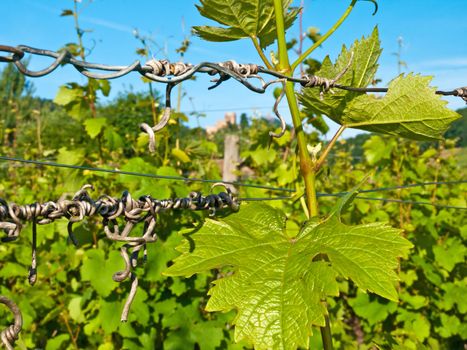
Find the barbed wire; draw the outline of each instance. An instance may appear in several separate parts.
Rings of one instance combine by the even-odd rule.
[[[363,88],[347,86],[338,84],[338,80],[344,75],[350,66],[353,59],[353,52],[347,66],[333,78],[327,78],[306,74],[299,77],[292,77],[253,63],[242,64],[231,60],[217,63],[209,62],[203,62],[195,64],[152,59],[143,64],[138,60],[127,66],[122,66],[92,63],[76,59],[67,50],[55,51],[36,48],[24,45],[15,46],[0,45],[0,52],[6,52],[10,55],[0,56],[0,62],[13,63],[22,74],[31,77],[41,77],[51,73],[61,65],[69,64],[75,67],[80,73],[89,78],[98,79],[113,79],[121,77],[133,72],[137,72],[149,80],[167,84],[166,93],[166,107],[160,122],[152,127],[145,123],[140,124],[140,129],[149,135],[149,148],[152,153],[155,149],[155,133],[164,128],[170,118],[171,104],[170,94],[173,87],[183,81],[190,79],[197,73],[203,73],[218,77],[211,80],[215,83],[207,89],[216,88],[231,77],[252,91],[258,93],[265,93],[270,85],[287,81],[300,84],[304,88],[321,88],[321,98],[324,92],[334,88],[363,93],[386,93],[389,88]],[[49,66],[41,70],[35,71],[30,70],[20,61],[27,54],[49,57],[55,59]],[[467,102],[467,86],[447,91],[438,90],[434,93],[446,96],[457,96]],[[280,94],[276,100],[273,110],[280,122],[282,130],[278,133],[270,132],[270,137],[281,137],[285,131],[285,120],[277,109],[283,94]],[[261,74],[277,78],[266,82]],[[249,79],[255,79],[260,82],[260,86],[250,83]],[[107,73],[97,73],[90,70],[103,71]]]

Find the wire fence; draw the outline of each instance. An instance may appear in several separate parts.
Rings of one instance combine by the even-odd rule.
[[[296,193],[295,189],[240,182],[223,181],[222,179],[204,179],[192,177],[174,176],[170,176],[118,170],[66,164],[47,161],[31,160],[5,156],[0,156],[0,160],[11,162],[16,162],[42,166],[97,172],[111,173],[112,174],[152,178],[161,180],[218,184],[220,183],[236,187],[241,187],[261,189],[274,192],[283,192]],[[358,193],[373,193],[409,189],[420,187],[444,185],[457,185],[467,183],[467,180],[458,180],[454,181],[433,181],[384,187],[380,187],[371,189],[361,189]],[[296,200],[295,196],[278,196],[276,197],[257,197],[253,198],[247,197],[241,197],[237,200],[246,201],[264,201],[287,200]],[[467,209],[466,207],[454,206],[418,201],[406,200],[402,200],[403,203],[419,205],[427,205],[436,206],[440,208],[463,209]],[[400,202],[400,199],[392,199],[369,197],[357,196],[356,199],[363,199],[387,202]],[[344,191],[336,193],[317,193],[317,197],[340,197],[349,193]]]
[[[203,73],[217,77],[213,79],[214,84],[209,89],[216,88],[224,82],[232,78],[250,90],[256,93],[265,93],[270,85],[287,81],[300,84],[304,88],[319,88],[324,92],[334,88],[363,93],[386,93],[389,88],[366,88],[347,86],[338,83],[339,79],[346,73],[352,63],[353,52],[347,66],[332,79],[306,74],[299,77],[289,76],[253,63],[238,63],[232,60],[217,63],[211,62],[203,62],[195,64],[152,59],[143,64],[138,60],[127,66],[121,66],[87,62],[74,58],[66,49],[59,52],[22,45],[15,46],[0,45],[0,52],[8,53],[0,57],[0,62],[13,63],[22,74],[31,77],[40,77],[50,74],[61,65],[70,64],[86,77],[96,79],[114,79],[124,76],[133,72],[137,72],[151,81],[167,84],[166,91],[166,107],[160,121],[152,127],[146,123],[140,124],[140,129],[149,135],[149,148],[150,152],[155,152],[155,133],[163,129],[170,119],[171,105],[170,95],[173,87],[182,82],[191,79],[196,73]],[[55,60],[49,66],[41,70],[33,71],[28,69],[21,61],[26,54],[49,57]],[[279,137],[284,134],[286,126],[285,120],[279,112],[278,107],[284,93],[282,92],[277,98],[273,108],[274,113],[280,121],[281,129],[280,133],[270,132],[270,137]],[[453,90],[438,90],[434,93],[446,96],[457,96],[467,102],[467,87],[461,87]],[[274,77],[274,79],[267,81],[262,76]],[[259,85],[251,84],[252,79],[259,81]]]
[[[226,185],[256,188],[271,191],[296,192],[292,189],[239,182],[221,182],[214,180],[140,173],[113,169],[98,168],[0,156],[0,160],[46,166],[152,178],[177,181],[210,183],[224,186],[225,192],[204,196],[193,191],[188,197],[162,200],[155,199],[150,196],[143,196],[136,200],[126,191],[119,199],[105,195],[93,200],[89,195],[90,185],[86,185],[70,199],[61,199],[55,202],[36,203],[27,205],[19,205],[0,199],[0,227],[6,234],[2,242],[18,239],[25,222],[32,222],[32,252],[28,280],[31,285],[35,283],[37,278],[37,267],[36,244],[37,226],[50,223],[60,218],[66,218],[68,222],[68,237],[74,245],[79,243],[73,232],[73,224],[81,221],[90,216],[97,216],[101,218],[106,237],[113,241],[124,242],[120,252],[126,268],[113,274],[113,279],[116,283],[131,279],[131,287],[129,295],[122,311],[121,320],[126,321],[139,282],[133,270],[138,265],[138,255],[142,249],[144,262],[147,254],[146,245],[157,241],[156,222],[159,212],[171,210],[208,210],[211,216],[218,210],[227,208],[237,210],[241,201],[256,201],[298,199],[288,196],[251,198],[247,197],[237,199]],[[211,89],[216,88],[229,79],[233,79],[255,93],[263,93],[273,84],[289,81],[300,85],[304,88],[320,88],[322,93],[333,88],[362,93],[386,93],[388,88],[362,88],[342,85],[337,83],[350,67],[352,58],[345,69],[332,79],[311,75],[303,75],[299,77],[288,76],[253,63],[244,64],[233,61],[217,62],[203,62],[195,64],[152,59],[143,64],[138,60],[127,66],[120,66],[86,62],[75,58],[65,50],[58,52],[21,45],[15,46],[0,45],[0,62],[13,63],[22,74],[29,77],[40,77],[50,74],[60,66],[70,64],[86,77],[96,79],[114,79],[135,72],[154,82],[166,84],[166,107],[160,122],[152,127],[145,123],[140,125],[140,129],[148,134],[150,151],[155,152],[155,133],[161,130],[169,121],[171,109],[171,92],[174,86],[192,78],[195,74],[203,73],[214,77]],[[1,344],[11,350],[22,326],[22,317],[17,305],[7,297],[0,295],[0,303],[5,304],[14,315],[14,323],[0,333]],[[424,186],[463,184],[466,180],[420,183],[363,190],[359,193],[371,193],[407,189]],[[440,208],[465,210],[465,207],[411,200],[379,198],[358,195],[356,199],[434,206]],[[22,61],[26,54],[52,58],[53,62],[46,68],[35,71],[29,70]],[[445,96],[457,96],[467,102],[467,86],[451,90],[438,90],[434,93]],[[283,93],[276,100],[273,109],[281,124],[281,132],[277,133],[270,132],[270,136],[279,137],[284,133],[286,124],[278,110]],[[348,192],[318,193],[319,197],[340,197]],[[140,236],[130,235],[138,223],[143,223],[143,231]],[[266,82],[265,76],[272,78]],[[123,230],[119,226],[123,221]],[[253,84],[253,79],[259,83]]]
[[[32,223],[32,252],[28,280],[31,285],[35,285],[37,278],[37,238],[37,225],[49,224],[59,219],[64,218],[68,220],[67,230],[69,239],[76,247],[79,243],[73,232],[73,225],[89,217],[96,216],[100,217],[106,237],[112,241],[125,243],[120,249],[120,253],[125,264],[125,269],[114,273],[112,278],[116,282],[122,282],[128,279],[132,280],[130,292],[122,311],[121,320],[126,322],[138,285],[138,279],[133,270],[137,267],[139,254],[143,250],[143,262],[147,259],[147,244],[155,243],[158,239],[156,232],[156,221],[159,213],[173,210],[178,211],[187,211],[208,210],[210,216],[214,216],[217,211],[228,208],[233,211],[239,210],[239,201],[225,184],[216,184],[224,187],[225,192],[203,196],[200,192],[192,192],[188,197],[162,200],[155,199],[150,196],[143,196],[136,200],[126,191],[119,199],[104,195],[95,200],[90,197],[88,190],[92,189],[92,185],[84,185],[70,200],[63,197],[56,202],[52,201],[22,205],[7,202],[0,198],[0,230],[5,231],[7,237],[2,237],[1,242],[9,242],[18,239],[26,221]],[[6,348],[13,343],[21,328],[15,324],[3,332],[1,339]],[[143,223],[142,234],[138,236],[133,234],[138,223]],[[5,299],[5,304],[13,311],[13,305]]]

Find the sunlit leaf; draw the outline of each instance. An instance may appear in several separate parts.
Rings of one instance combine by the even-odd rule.
[[[99,135],[106,124],[108,119],[104,118],[89,118],[84,121],[84,124],[86,131],[91,138],[92,139],[93,139]]]
[[[71,103],[76,101],[81,98],[82,94],[82,91],[78,89],[74,89],[67,86],[60,86],[60,87],[53,101],[57,104],[63,106]]]
[[[264,48],[273,43],[276,36],[276,31],[273,0],[254,1],[244,0],[201,0],[201,5],[196,5],[201,15],[217,22],[226,27],[204,26],[197,26],[193,27],[195,34],[206,40],[215,42],[230,41],[251,37],[255,37],[259,38],[261,47]],[[286,28],[290,27],[296,18],[298,13],[298,9],[289,9],[292,0],[283,0],[284,14],[284,19]]]
[[[337,274],[351,279],[360,287],[393,300],[398,299],[394,285],[397,279],[394,270],[397,266],[397,257],[405,254],[411,244],[399,235],[400,231],[380,223],[355,226],[344,225],[340,220],[340,212],[351,200],[351,194],[341,200],[327,219],[307,223],[297,236],[290,238],[285,231],[285,217],[282,212],[262,204],[250,204],[237,213],[219,221],[207,220],[203,227],[189,237],[191,244],[187,241],[178,249],[183,253],[167,271],[167,275],[182,275],[187,276],[210,269],[231,266],[233,274],[215,281],[209,293],[211,297],[206,308],[210,311],[226,311],[237,308],[235,340],[247,339],[259,348],[272,348],[295,349],[299,346],[307,346],[312,325],[324,325],[325,310],[320,301],[325,297],[338,295]],[[323,254],[328,257],[329,262],[313,260]]]
[[[378,30],[376,27],[371,35],[356,41],[349,49],[344,45],[341,52],[334,65],[328,55],[323,61],[319,70],[315,73],[317,76],[329,79],[333,79],[347,67],[351,59],[352,52],[353,54],[352,62],[346,73],[339,79],[338,83],[342,85],[357,87],[367,87],[373,80],[378,66],[377,62],[381,52]],[[348,102],[362,94],[334,88],[332,92],[325,93],[322,99],[320,95],[321,90],[318,88],[304,88],[302,92],[299,96],[300,101],[304,105],[306,113],[312,115],[325,115],[339,123]]]
[[[338,122],[348,127],[394,135],[417,140],[427,140],[440,139],[452,122],[460,117],[458,113],[446,108],[447,102],[442,100],[440,96],[435,94],[435,88],[429,87],[430,77],[411,75],[405,76],[399,76],[390,83],[388,93],[381,99],[373,95],[364,95],[354,98],[346,107],[344,113]]]
[[[173,148],[171,151],[172,155],[180,161],[184,163],[187,163],[191,161],[190,157],[182,150],[178,148]]]

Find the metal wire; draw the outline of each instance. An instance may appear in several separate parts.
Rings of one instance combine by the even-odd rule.
[[[356,195],[355,199],[365,200],[369,200],[387,202],[401,203],[417,205],[423,205],[432,206],[440,208],[450,209],[467,210],[467,207],[454,206],[435,203],[420,201],[409,200],[397,199],[385,198],[381,198],[362,196]],[[317,197],[341,197],[347,194],[349,192],[340,192],[342,193],[331,194],[321,193],[317,193]],[[359,191],[360,193],[365,191]],[[294,197],[290,197],[291,199]]]
[[[2,345],[8,350],[14,350],[13,346],[15,341],[18,337],[18,335],[22,328],[23,321],[21,312],[17,305],[10,299],[5,296],[0,295],[0,304],[7,306],[14,316],[14,323],[10,326],[3,330],[0,334],[0,345]]]
[[[137,72],[146,78],[153,81],[167,84],[166,99],[166,108],[164,116],[159,124],[151,127],[145,123],[140,125],[141,130],[147,133],[149,137],[149,150],[154,153],[155,138],[154,134],[166,125],[170,117],[170,91],[176,84],[189,79],[197,73],[204,73],[218,77],[212,80],[216,83],[208,89],[214,89],[232,77],[250,90],[257,93],[264,93],[270,85],[287,81],[300,84],[305,88],[321,88],[321,99],[324,93],[332,88],[336,88],[361,93],[373,92],[386,93],[388,88],[361,88],[342,85],[336,82],[348,71],[353,59],[353,52],[346,67],[332,79],[313,75],[303,75],[299,78],[291,77],[252,63],[240,64],[232,60],[217,63],[209,62],[202,62],[196,65],[182,62],[171,63],[167,60],[159,60],[151,59],[143,65],[138,60],[127,66],[120,66],[92,63],[83,61],[73,58],[71,54],[65,50],[58,52],[21,45],[14,47],[0,44],[0,52],[6,52],[10,55],[0,56],[0,62],[13,63],[22,74],[31,77],[41,77],[51,73],[60,65],[69,64],[73,66],[82,74],[89,78],[100,79],[112,79],[124,76],[132,72]],[[40,71],[31,71],[20,61],[27,54],[42,56],[54,58],[53,63]],[[448,91],[439,90],[434,93],[446,96],[457,96],[467,102],[467,86]],[[281,122],[281,133],[270,133],[272,137],[280,137],[285,131],[285,121],[278,111],[278,105],[282,97],[282,93],[274,105],[274,112]],[[260,74],[271,76],[277,78],[266,82]],[[256,79],[260,82],[260,86],[251,84],[249,79]],[[95,73],[90,70],[104,71],[106,73]]]
[[[86,62],[73,58],[71,54],[65,50],[59,52],[31,47],[24,45],[19,45],[15,47],[6,45],[0,45],[0,52],[5,52],[11,55],[0,56],[0,62],[14,63],[17,68],[22,74],[32,77],[40,77],[51,73],[58,67],[65,64],[73,65],[81,74],[94,79],[114,79],[128,74],[132,72],[137,72],[149,79],[156,82],[174,84],[189,79],[196,73],[206,73],[210,75],[219,75],[219,78],[215,80],[216,84],[213,88],[218,86],[229,78],[233,78],[254,92],[263,93],[270,83],[263,83],[261,87],[250,84],[247,79],[252,78],[259,79],[258,72],[300,84],[305,87],[324,87],[328,89],[332,87],[357,92],[387,92],[388,88],[359,88],[335,84],[339,77],[331,79],[309,75],[304,75],[300,78],[288,76],[273,70],[268,69],[256,64],[240,64],[232,60],[218,63],[208,62],[202,62],[196,65],[182,62],[171,63],[167,60],[151,60],[142,65],[138,60],[127,66],[110,65]],[[37,71],[28,70],[20,60],[27,54],[50,57],[55,59],[53,63],[44,69]],[[467,101],[467,86],[449,91],[436,90],[436,94],[456,96],[460,97]],[[106,74],[98,73],[92,73],[89,69],[110,72]]]
[[[49,224],[60,218],[66,218],[68,222],[67,230],[70,241],[77,245],[78,241],[73,232],[73,224],[92,216],[100,217],[106,237],[113,241],[125,243],[120,252],[125,264],[125,270],[114,273],[112,279],[118,283],[130,278],[132,282],[130,293],[123,309],[121,317],[122,322],[127,320],[131,304],[135,295],[138,282],[137,276],[132,271],[137,266],[139,251],[144,250],[143,260],[146,260],[147,252],[146,248],[147,244],[155,243],[158,239],[156,232],[156,221],[159,213],[163,211],[176,210],[186,210],[190,211],[207,210],[210,216],[214,216],[218,210],[227,208],[234,211],[238,210],[240,203],[236,197],[225,184],[220,183],[213,186],[222,186],[225,191],[217,194],[211,194],[204,196],[197,192],[191,192],[188,197],[162,200],[155,199],[150,196],[143,196],[136,200],[126,191],[120,198],[115,198],[105,195],[101,196],[95,201],[89,195],[88,190],[93,189],[91,185],[85,185],[70,199],[62,198],[55,202],[35,203],[27,205],[18,205],[14,203],[8,203],[0,197],[0,229],[6,233],[6,237],[2,237],[1,242],[7,242],[15,240],[19,237],[25,222],[33,222],[32,258],[28,279],[31,285],[35,284],[37,278],[36,259],[36,225]],[[15,338],[19,331],[10,327],[2,333],[2,342],[8,346]],[[137,223],[144,223],[141,236],[131,235]]]
[[[0,156],[0,160],[47,166],[79,170],[83,170],[116,174],[152,178],[156,179],[177,181],[194,182],[209,183],[213,184],[221,182],[228,185],[243,187],[262,189],[273,191],[292,192],[296,192],[292,189],[255,184],[250,184],[239,182],[235,182],[218,180],[214,180],[179,176],[161,175],[118,170],[83,166],[66,164],[47,161],[29,160],[19,158],[4,156]]]
[[[73,169],[117,174],[141,177],[145,177],[166,180],[192,182],[213,183],[211,184],[220,183],[240,187],[246,187],[262,189],[273,191],[280,191],[293,193],[297,192],[292,189],[255,184],[247,184],[247,183],[205,179],[152,174],[126,171],[111,169],[72,165],[46,161],[30,160],[19,158],[4,156],[0,156],[0,160],[30,164]],[[361,193],[372,193],[427,186],[438,185],[451,185],[467,183],[467,180],[458,180],[454,181],[434,181],[411,184],[376,188],[358,191]],[[243,198],[243,201],[254,200],[269,200],[292,199],[292,197],[282,196],[272,198],[268,197],[251,199]],[[321,197],[332,196],[341,196],[347,194],[348,192],[333,193],[335,194],[319,193],[317,195]]]
[[[366,193],[379,192],[396,190],[401,189],[405,189],[417,187],[421,187],[435,185],[450,185],[467,183],[467,180],[458,180],[454,181],[435,181],[419,183],[403,185],[394,186],[386,187],[382,187],[374,189],[366,190],[359,190],[360,193]]]

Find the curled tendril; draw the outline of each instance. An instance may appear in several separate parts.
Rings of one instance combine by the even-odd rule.
[[[285,120],[279,112],[278,107],[285,93],[285,83],[284,86],[276,100],[274,104],[273,110],[276,116],[279,120],[281,125],[281,131],[278,133],[272,132],[274,131],[269,131],[269,135],[270,137],[279,138],[283,136],[286,130],[286,124]]]
[[[167,124],[170,118],[171,112],[171,91],[177,83],[173,84],[168,83],[166,87],[166,106],[163,114],[159,122],[151,128],[147,123],[140,124],[140,129],[144,132],[148,134],[149,140],[149,151],[154,154],[155,150],[155,133],[163,129]]]
[[[373,13],[372,14],[373,16],[377,13],[379,8],[378,5],[377,1],[375,0],[357,0],[360,1],[365,1],[373,3],[375,8]]]

